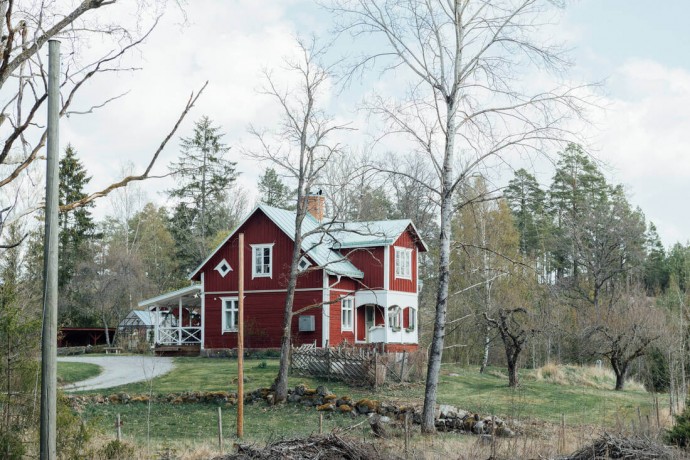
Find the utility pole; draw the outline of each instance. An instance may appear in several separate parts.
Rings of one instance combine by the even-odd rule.
[[[47,137],[47,159],[45,217],[43,321],[42,328],[42,370],[41,393],[40,434],[40,460],[56,460],[56,370],[57,348],[58,242],[58,207],[59,119],[59,84],[60,62],[60,42],[56,40],[49,40],[49,47]]]
[[[244,398],[243,383],[244,375],[243,368],[244,338],[244,247],[244,233],[239,233],[239,258],[238,281],[238,399],[237,422],[237,437],[242,439],[243,434]]]

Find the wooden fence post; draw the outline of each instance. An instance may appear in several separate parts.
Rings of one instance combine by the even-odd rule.
[[[222,432],[223,434],[222,423],[222,416],[221,407],[218,407],[217,413],[218,415],[218,438],[219,452],[221,456],[223,453],[223,437]]]
[[[117,440],[118,442],[121,441],[121,417],[120,413],[118,413],[116,419],[116,424]]]

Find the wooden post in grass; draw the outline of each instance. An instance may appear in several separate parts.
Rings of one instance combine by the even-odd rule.
[[[237,437],[241,439],[243,435],[244,396],[243,392],[244,382],[243,368],[244,338],[244,333],[243,329],[244,325],[244,233],[239,233],[239,259],[238,282],[238,399],[237,422]]]
[[[659,403],[658,396],[655,392],[654,397],[655,406],[657,425],[657,429],[660,429],[660,416]]]
[[[320,412],[319,425],[319,434],[323,434],[323,412]]]
[[[116,425],[117,441],[120,442],[121,440],[121,417],[119,412],[116,417]]]
[[[409,458],[409,451],[410,429],[409,418],[410,414],[409,411],[405,411],[404,422],[404,428],[405,432],[404,434],[405,450],[405,454],[406,458]]]
[[[223,454],[223,434],[222,425],[222,414],[221,407],[218,407],[218,434],[219,452],[222,457]]]

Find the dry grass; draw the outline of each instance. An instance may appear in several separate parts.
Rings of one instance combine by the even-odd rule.
[[[615,375],[612,370],[604,367],[568,365],[547,364],[526,375],[526,378],[530,378],[535,380],[560,385],[581,386],[604,390],[609,390],[614,388],[615,384]],[[643,384],[633,379],[626,379],[625,386],[625,390],[641,391],[645,390]]]

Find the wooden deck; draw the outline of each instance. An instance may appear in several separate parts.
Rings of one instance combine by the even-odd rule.
[[[154,348],[154,354],[158,356],[199,356],[201,348],[197,343],[193,345],[159,345]]]

